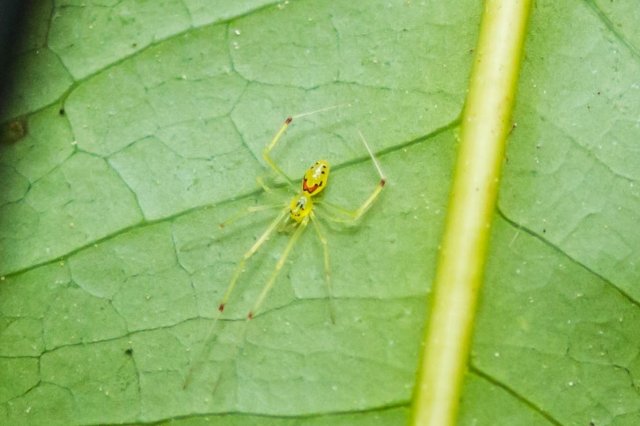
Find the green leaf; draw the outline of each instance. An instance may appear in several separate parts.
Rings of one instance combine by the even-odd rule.
[[[0,171],[5,185],[0,208],[0,424],[90,424],[177,421],[186,424],[300,424],[389,425],[406,423],[416,370],[419,344],[454,164],[458,118],[464,102],[481,9],[476,3],[397,1],[196,2],[162,1],[47,2],[32,11],[29,34],[14,62],[20,69],[3,123]],[[637,5],[628,1],[535,2],[510,138],[469,371],[465,385],[460,424],[636,424],[640,419],[639,297],[640,253],[638,152],[640,68]],[[329,160],[334,168],[326,200],[355,209],[375,186],[378,176],[357,138],[360,128],[377,154],[389,181],[379,200],[357,226],[324,225],[330,248],[336,323],[331,325],[320,246],[313,231],[306,231],[254,321],[244,320],[288,238],[279,232],[248,264],[211,343],[205,362],[195,366],[194,380],[186,390],[182,387],[237,263],[275,215],[258,212],[220,230],[217,224],[252,205],[284,202],[291,196],[285,189],[263,194],[254,178],[268,175],[260,154],[287,116],[346,103],[353,105],[297,119],[272,155],[293,180],[318,158]],[[6,137],[15,128],[26,130],[23,138]]]

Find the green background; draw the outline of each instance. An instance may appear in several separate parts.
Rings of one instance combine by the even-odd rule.
[[[12,62],[17,71],[1,134],[0,272],[0,424],[88,424],[158,422],[174,419],[177,424],[400,425],[407,420],[427,302],[454,164],[459,117],[463,107],[481,12],[478,2],[394,0],[380,1],[143,1],[35,1],[24,42]],[[463,425],[639,425],[640,421],[640,119],[640,10],[633,0],[571,2],[537,1],[533,7],[478,319],[459,423]],[[355,209],[376,185],[377,174],[357,138],[361,129],[378,156],[389,182],[377,203],[357,226],[325,225],[330,247],[336,323],[329,321],[321,248],[313,232],[305,233],[257,317],[249,323],[243,320],[288,238],[277,234],[250,263],[231,300],[206,361],[196,366],[193,383],[185,390],[182,386],[237,262],[274,215],[260,212],[220,230],[218,224],[248,206],[287,201],[286,190],[263,194],[255,178],[268,175],[260,154],[286,116],[347,103],[352,105],[296,120],[273,156],[290,177],[297,180],[313,161],[324,157],[334,168],[326,200]],[[24,138],[8,130],[25,128]]]

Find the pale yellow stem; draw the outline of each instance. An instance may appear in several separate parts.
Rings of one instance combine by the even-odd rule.
[[[423,349],[413,401],[411,425],[444,426],[455,424],[462,386],[467,364],[476,309],[477,297],[481,287],[491,223],[493,218],[506,140],[511,128],[511,116],[531,0],[486,0],[468,95],[461,125],[461,139],[443,238],[437,266],[432,303],[423,343]]]

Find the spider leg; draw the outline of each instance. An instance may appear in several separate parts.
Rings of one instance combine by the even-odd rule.
[[[369,196],[357,209],[353,210],[346,209],[323,200],[318,202],[318,204],[324,205],[332,209],[336,212],[343,215],[343,218],[332,216],[328,216],[329,219],[336,222],[346,223],[355,222],[368,211],[368,210],[374,203],[378,197],[386,183],[386,178],[382,171],[379,163],[374,155],[362,133],[358,130],[359,135],[369,155],[380,178],[380,179],[372,192]]]
[[[314,228],[323,248],[324,262],[325,280],[329,301],[329,311],[331,322],[335,324],[335,310],[331,280],[331,275],[328,243],[317,217],[312,211],[310,214]]]
[[[288,128],[293,119],[290,115],[284,122],[281,127],[271,141],[265,148],[263,151],[263,159],[271,169],[279,175],[283,177],[288,184],[293,187],[295,185],[284,172],[270,156],[271,152],[275,147],[282,137]]]
[[[281,203],[280,204],[258,205],[250,206],[245,209],[239,211],[219,224],[219,228],[223,228],[254,213],[284,207]]]
[[[237,283],[240,276],[244,270],[246,263],[271,236],[281,223],[287,216],[289,214],[288,209],[283,209],[280,213],[253,245],[244,255],[236,267],[235,271],[219,305],[217,309],[221,312],[223,311],[228,300]]]
[[[282,176],[289,185],[295,188],[294,184],[284,172],[271,157],[271,152],[279,142],[290,125],[294,118],[299,118],[345,106],[350,106],[350,104],[344,104],[340,105],[336,105],[316,110],[287,117],[278,131],[271,141],[265,148],[263,151],[263,159],[276,174]]]
[[[256,313],[263,303],[267,295],[273,286],[278,275],[285,263],[289,255],[308,223],[308,218],[304,218],[300,223],[291,236],[272,273],[268,281],[264,286],[253,307],[249,312],[247,318],[249,320],[253,318],[255,313]]]
[[[271,236],[288,214],[288,209],[283,209],[281,213],[275,218],[268,227],[253,245],[243,256],[236,268],[233,276],[228,286],[218,307],[216,314],[203,342],[202,345],[188,371],[183,384],[183,389],[186,389],[192,380],[195,367],[201,364],[201,363],[208,354],[211,341],[217,324],[224,310],[226,304],[232,292],[236,285],[241,274],[244,270],[247,260],[253,256],[258,250]]]

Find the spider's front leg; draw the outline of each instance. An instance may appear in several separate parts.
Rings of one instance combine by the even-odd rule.
[[[362,133],[358,129],[359,136],[369,155],[380,178],[377,185],[369,196],[357,209],[353,210],[346,209],[324,201],[318,202],[326,206],[345,216],[341,218],[329,216],[328,218],[333,221],[344,223],[354,222],[360,219],[376,201],[386,183],[386,178],[382,171],[379,163],[368,144]]]

